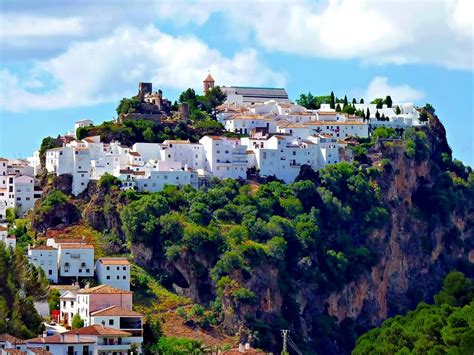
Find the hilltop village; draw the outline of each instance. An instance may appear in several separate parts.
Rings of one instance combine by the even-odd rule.
[[[5,217],[6,208],[17,208],[20,214],[31,208],[42,193],[32,179],[44,170],[57,176],[68,174],[72,176],[72,193],[79,196],[87,187],[90,180],[98,180],[107,173],[121,179],[123,189],[134,189],[140,191],[159,191],[166,185],[185,185],[200,186],[213,177],[223,178],[247,179],[249,172],[254,171],[261,177],[273,177],[288,183],[294,181],[303,165],[307,165],[316,170],[343,160],[350,160],[351,152],[346,147],[353,137],[367,138],[374,129],[382,126],[398,129],[425,124],[415,106],[409,103],[337,103],[336,108],[326,103],[318,109],[308,109],[291,101],[284,88],[225,87],[219,88],[226,96],[225,102],[215,108],[216,121],[228,132],[235,135],[206,135],[194,143],[187,140],[165,140],[160,143],[137,142],[129,147],[118,141],[102,142],[100,136],[88,136],[79,140],[76,135],[79,129],[93,125],[93,121],[88,119],[75,122],[73,131],[60,137],[62,145],[45,151],[45,163],[42,167],[39,149],[30,159],[20,161],[3,159],[0,164],[0,175],[5,176],[0,181],[0,218]],[[140,83],[137,97],[143,108],[141,112],[121,115],[117,121],[143,119],[159,122],[169,115],[171,102],[163,98],[163,91],[153,92],[151,83]],[[204,94],[216,86],[210,73],[203,82]],[[357,112],[364,112],[364,117],[341,112],[342,105],[349,105]],[[186,103],[179,106],[179,118],[186,120],[188,113]]]
[[[158,192],[168,185],[201,187],[213,179],[277,179],[289,184],[296,179],[305,165],[315,171],[342,161],[351,161],[353,157],[352,147],[360,139],[369,138],[377,127],[386,127],[401,130],[409,127],[426,125],[426,121],[414,105],[409,103],[393,103],[389,100],[370,103],[331,99],[331,103],[323,103],[317,108],[308,108],[290,100],[285,89],[229,86],[217,87],[210,73],[203,81],[203,95],[217,89],[224,100],[213,108],[210,117],[223,134],[206,134],[193,142],[189,139],[167,139],[160,142],[138,141],[128,146],[117,140],[104,141],[102,135],[82,135],[94,126],[94,121],[87,119],[75,122],[73,131],[59,136],[52,147],[38,150],[28,160],[0,158],[0,221],[5,222],[14,213],[16,217],[21,217],[35,206],[35,202],[42,197],[44,184],[40,179],[49,176],[68,176],[71,180],[71,194],[77,196],[86,192],[91,183],[110,175],[120,180],[120,189],[127,190]],[[53,289],[59,291],[59,310],[53,313],[43,307],[42,314],[63,325],[67,331],[23,341],[7,335],[0,337],[2,348],[16,348],[24,354],[39,354],[39,347],[46,353],[105,353],[124,354],[130,351],[139,355],[142,351],[144,315],[132,310],[133,296],[130,285],[130,262],[124,257],[96,257],[94,246],[81,237],[65,239],[48,235],[46,230],[46,243],[27,246],[28,261],[42,269]],[[189,104],[181,102],[177,107],[164,97],[161,90],[153,92],[152,83],[139,83],[139,92],[132,100],[120,102],[135,108],[119,114],[114,123],[118,125],[140,120],[171,124],[188,121],[191,115]],[[15,249],[16,237],[9,233],[9,226],[3,222],[0,226],[0,241]],[[78,280],[94,279],[97,286],[86,284],[80,287]],[[79,328],[71,329],[75,318],[83,322]]]

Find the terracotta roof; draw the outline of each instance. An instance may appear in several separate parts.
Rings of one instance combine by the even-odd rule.
[[[75,244],[82,243],[85,241],[81,238],[67,238],[53,237],[52,239],[54,240],[56,244]]]
[[[115,258],[112,257],[108,258],[99,258],[98,261],[105,265],[130,265],[129,261],[125,258]]]
[[[81,294],[133,294],[133,292],[120,289],[107,285],[100,285],[98,286],[80,290],[78,293]]]
[[[0,157],[0,161],[8,161],[8,159]]]
[[[120,174],[124,174],[139,175],[145,175],[145,171],[135,171],[128,169],[122,169],[118,172],[120,172]]]
[[[7,354],[18,355],[23,355],[27,353],[19,349],[15,349],[11,348],[9,349],[3,349],[1,350]]]
[[[8,228],[3,226],[0,226],[0,231],[8,231]]]
[[[143,317],[143,315],[137,312],[119,307],[115,305],[112,306],[101,310],[100,310],[93,312],[91,312],[90,316],[128,316],[139,317]]]
[[[367,123],[359,122],[349,122],[331,121],[309,121],[311,122],[306,122],[302,124],[305,125],[367,125]]]
[[[188,140],[166,140],[162,143],[167,144],[188,144],[191,142]]]
[[[129,150],[129,154],[133,156],[141,156],[138,152],[130,151]]]
[[[36,245],[38,246],[34,246],[30,247],[30,250],[56,250],[56,249],[50,246],[44,245]]]
[[[39,355],[52,355],[52,353],[45,349],[41,347],[28,347],[28,350],[33,353]]]
[[[72,243],[70,244],[61,244],[61,249],[94,249],[94,246],[89,244],[81,243],[76,243],[72,244]]]
[[[95,141],[91,138],[87,138],[87,137],[83,139],[85,141],[89,143],[95,143]]]
[[[215,82],[214,78],[212,77],[210,73],[209,73],[206,78],[205,78],[203,82]]]
[[[73,344],[94,344],[96,340],[80,338],[80,336],[78,340],[76,334],[68,334],[69,332],[66,333],[58,334],[50,336],[43,337],[39,337],[26,340],[26,343],[31,344],[62,344],[66,343]]]
[[[72,334],[77,335],[75,334],[84,335],[89,335],[112,336],[131,336],[131,333],[130,333],[113,328],[106,327],[101,325],[92,325],[90,326],[81,328],[69,331],[64,334]]]
[[[25,341],[15,337],[9,334],[5,333],[4,334],[0,334],[0,342],[8,342],[14,344],[25,344]]]
[[[73,285],[50,285],[49,287],[50,289],[63,290],[65,291],[70,290],[71,290],[73,291],[81,289],[80,288],[78,285],[71,284]]]

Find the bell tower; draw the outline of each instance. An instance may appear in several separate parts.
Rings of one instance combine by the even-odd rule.
[[[210,73],[209,73],[205,79],[204,78],[203,85],[203,90],[204,94],[208,92],[210,89],[214,88],[215,84],[215,80],[213,78]]]

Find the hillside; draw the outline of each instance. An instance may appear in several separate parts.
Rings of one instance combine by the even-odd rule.
[[[350,353],[359,335],[390,317],[414,309],[419,301],[430,301],[439,288],[446,273],[454,269],[462,270],[468,277],[473,277],[474,217],[474,176],[471,169],[452,159],[443,126],[437,117],[430,115],[428,128],[407,129],[401,137],[393,130],[379,129],[373,139],[359,142],[354,148],[357,161],[330,165],[317,173],[303,166],[296,183],[288,184],[277,182],[250,185],[231,179],[215,180],[205,189],[169,187],[158,193],[141,193],[120,190],[114,180],[90,183],[88,189],[77,198],[66,196],[68,189],[52,182],[33,212],[33,227],[42,232],[52,227],[64,229],[71,225],[94,230],[90,237],[105,255],[127,255],[139,268],[133,285],[138,295],[138,309],[158,316],[163,321],[162,328],[167,336],[195,336],[211,345],[215,344],[208,334],[229,344],[252,338],[256,346],[272,352],[281,349],[280,329],[289,329],[297,345],[306,353]],[[192,307],[192,302],[206,308]],[[145,283],[140,277],[149,277]]]

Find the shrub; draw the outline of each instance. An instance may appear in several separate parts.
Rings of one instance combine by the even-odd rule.
[[[72,319],[72,329],[76,329],[81,328],[84,326],[84,319],[83,321],[78,313],[76,313]]]

